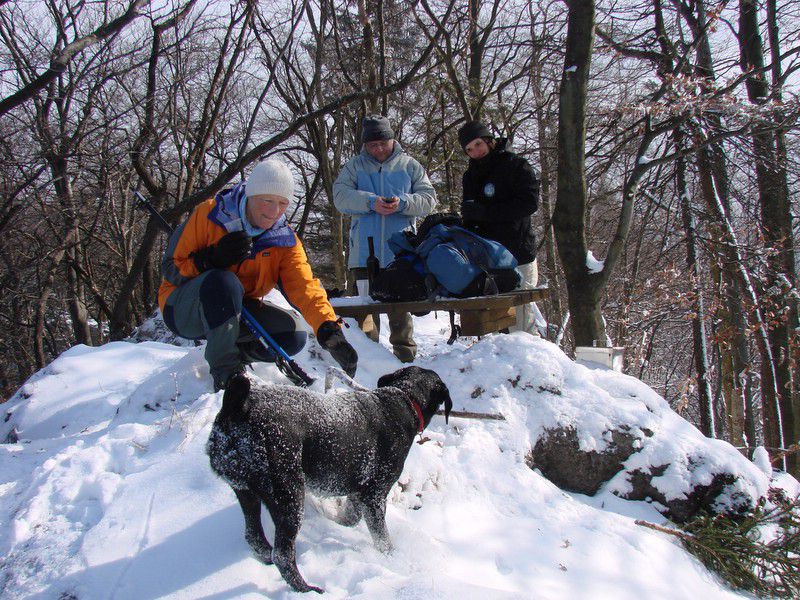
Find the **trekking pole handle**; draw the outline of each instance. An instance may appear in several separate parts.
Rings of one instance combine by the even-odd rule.
[[[132,190],[140,206],[146,209],[162,228],[171,234],[173,232],[173,228],[147,198],[138,191]]]

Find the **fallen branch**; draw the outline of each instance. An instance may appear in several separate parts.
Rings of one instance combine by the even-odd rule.
[[[643,520],[637,519],[634,524],[645,527],[683,539],[692,538],[691,534],[672,528],[666,527],[652,523]]]
[[[752,513],[733,517],[722,515],[700,514],[679,526],[671,527],[653,524],[643,520],[635,520],[636,524],[679,538],[682,546],[707,568],[720,576],[735,589],[748,591],[759,597],[800,598],[800,557],[797,552],[800,547],[800,502],[796,499],[784,499],[775,494],[772,498],[774,506],[766,510],[761,502]]]
[[[505,421],[506,419],[503,414],[495,413],[484,413],[464,411],[456,411],[454,410],[449,413],[449,417],[453,417],[469,419],[492,420]],[[443,416],[445,414],[443,410],[440,410],[435,414]]]

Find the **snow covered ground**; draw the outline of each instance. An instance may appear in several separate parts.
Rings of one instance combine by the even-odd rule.
[[[522,334],[465,338],[448,347],[449,321],[442,313],[415,319],[419,366],[435,369],[450,387],[456,409],[504,413],[506,422],[435,418],[424,435],[429,440],[413,446],[400,481],[390,494],[387,521],[396,548],[390,556],[375,551],[364,523],[347,529],[323,517],[328,502],[307,497],[305,521],[298,540],[298,565],[307,582],[325,588],[328,598],[395,599],[704,598],[738,598],[668,536],[633,524],[637,517],[661,524],[664,518],[648,503],[623,501],[604,489],[594,497],[565,493],[525,465],[524,458],[531,446],[532,400],[541,390],[511,383],[523,372],[550,390],[553,369],[535,369],[535,365],[555,365],[575,390],[590,398],[597,390],[645,388],[626,376],[573,364],[551,343]],[[73,347],[31,378],[0,411],[0,441],[16,427],[20,442],[0,444],[0,597],[71,600],[176,598],[199,599],[296,597],[275,569],[253,560],[244,538],[242,515],[231,489],[211,472],[203,448],[222,396],[213,392],[201,349],[148,342],[137,344],[118,342],[97,348]],[[384,326],[381,346],[372,343],[354,326],[345,332],[361,356],[356,381],[372,388],[380,375],[401,367],[388,348],[388,327]],[[322,391],[329,356],[312,342],[296,359],[319,379],[313,387]],[[286,383],[273,366],[260,364],[254,374],[265,382]],[[800,491],[795,480],[785,476],[782,483],[795,495]],[[273,528],[265,511],[265,531],[271,540]]]

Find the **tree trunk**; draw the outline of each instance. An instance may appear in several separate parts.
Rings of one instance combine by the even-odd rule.
[[[697,154],[700,191],[708,209],[715,219],[710,228],[716,260],[712,265],[718,296],[715,318],[719,321],[716,332],[721,358],[721,384],[727,409],[727,423],[731,444],[742,447],[758,444],[756,432],[756,411],[754,399],[753,364],[747,333],[750,329],[750,322],[746,311],[749,294],[745,283],[737,272],[737,255],[732,249],[724,220],[729,209],[727,172],[722,148],[711,149],[703,148]]]
[[[578,278],[567,276],[567,284],[568,304],[571,316],[570,321],[576,346],[606,346],[605,326],[602,315],[601,306],[603,289],[596,285],[589,276],[582,278]],[[562,264],[564,259],[562,253]]]
[[[67,248],[65,265],[66,273],[66,280],[70,291],[67,303],[70,316],[73,334],[76,344],[93,345],[88,312],[85,299],[84,287],[79,276],[73,266],[78,259],[78,246]],[[76,230],[76,239],[78,234]]]
[[[53,289],[56,273],[66,254],[66,250],[74,241],[74,230],[69,230],[62,246],[57,249],[52,254],[42,282],[39,287],[39,295],[36,305],[34,319],[34,348],[36,365],[37,369],[43,368],[47,362],[47,353],[44,346],[45,336],[47,332],[46,317],[47,304]]]
[[[378,88],[378,69],[376,63],[376,58],[375,45],[373,37],[373,27],[368,13],[366,4],[367,0],[358,0],[358,11],[359,19],[362,25],[364,57],[364,66],[367,77],[366,85],[367,89],[374,90]],[[367,113],[374,113],[378,111],[378,97],[373,95],[367,99]]]
[[[65,238],[72,242],[63,249],[67,259],[65,264],[68,293],[66,304],[70,315],[72,332],[76,344],[92,345],[91,333],[88,321],[88,315],[81,283],[73,265],[78,264],[79,244],[78,213],[71,183],[68,162],[65,157],[49,152],[48,160],[56,195],[62,208],[64,219]],[[42,118],[42,132],[49,129]],[[56,146],[52,141],[50,146]]]
[[[128,335],[135,324],[133,321],[131,304],[135,290],[141,279],[146,264],[161,231],[155,220],[149,219],[139,247],[130,270],[124,280],[113,306],[112,312],[109,318],[110,339],[119,340]]]
[[[469,12],[469,58],[467,78],[468,84],[469,104],[473,119],[480,119],[480,107],[482,103],[481,92],[482,65],[483,63],[483,48],[478,33],[478,20],[480,13],[480,0],[468,0]]]
[[[693,281],[694,295],[693,305],[692,330],[698,399],[700,414],[700,430],[708,437],[716,437],[715,416],[708,368],[707,343],[704,321],[705,311],[700,264],[697,246],[697,236],[694,216],[689,198],[686,177],[686,161],[681,157],[676,162],[676,190],[680,198],[683,224],[686,237],[687,263],[687,271],[689,278]],[[674,134],[676,148],[680,151],[684,146],[682,133],[677,128]]]
[[[764,239],[771,251],[767,256],[769,271],[765,289],[793,288],[795,281],[792,220],[785,169],[778,158],[774,131],[759,129],[752,134],[754,157]],[[795,321],[786,313],[775,310],[773,318],[766,320],[769,347],[775,375],[775,389],[777,396],[774,403],[764,394],[764,429],[767,446],[783,447],[795,439],[794,409],[792,399],[794,390],[789,333],[789,321]],[[749,73],[746,84],[749,101],[754,104],[764,104],[771,95],[764,71],[763,42],[760,34],[758,7],[752,0],[740,0],[739,29],[740,59],[742,70]],[[798,462],[792,454],[791,471],[797,474]],[[788,286],[783,285],[783,278],[788,278]],[[767,317],[772,308],[766,307]],[[762,355],[762,362],[768,358]],[[764,369],[771,367],[763,364]]]
[[[576,345],[591,345],[596,341],[603,344],[606,336],[601,311],[601,281],[597,274],[590,274],[586,262],[588,251],[586,236],[587,204],[587,189],[585,171],[586,100],[594,36],[595,6],[593,0],[573,0],[569,5],[565,60],[559,96],[558,167],[557,199],[553,217],[553,225],[559,254],[566,278],[572,327]]]
[[[720,358],[720,386],[722,393],[729,441],[738,447],[752,446],[756,444],[756,417],[751,350],[747,336],[749,320],[741,300],[748,297],[748,291],[743,286],[732,261],[732,255],[726,242],[725,227],[717,208],[718,202],[727,213],[730,209],[729,180],[724,147],[720,142],[703,147],[696,153],[700,193],[710,213],[718,219],[710,227],[712,251],[715,258],[711,265],[713,279],[716,283],[717,296],[715,316]],[[698,40],[696,53],[697,59],[695,73],[701,83],[706,79],[714,81],[716,77],[708,34],[707,12],[703,0],[698,0],[692,5],[682,4],[685,16]],[[722,130],[722,123],[717,115],[708,115],[713,130]]]
[[[778,103],[782,103],[782,89],[783,81],[782,64],[780,56],[780,40],[778,22],[778,8],[775,0],[767,0],[767,24],[770,49],[772,80],[772,96]],[[775,118],[776,167],[778,171],[777,175],[781,186],[782,198],[787,199],[786,208],[790,208],[787,171],[788,158],[785,134],[786,130],[782,124],[782,114],[778,113]],[[793,432],[784,424],[785,437],[795,443],[800,441],[800,394],[797,389],[799,363],[795,352],[788,355],[788,366],[791,370],[794,386],[792,390],[792,411],[794,426]],[[796,289],[797,277],[794,249],[793,231],[789,222],[783,221],[783,233],[789,236],[782,239],[783,251],[783,267],[792,287]],[[791,294],[786,294],[787,311],[786,319],[790,350],[797,342],[791,338],[792,331],[797,331],[800,324],[800,318],[797,299]],[[787,457],[789,470],[796,476],[800,473],[800,457],[796,454]]]
[[[539,150],[540,184],[540,221],[543,225],[542,229],[544,253],[544,271],[549,276],[548,283],[551,289],[546,305],[550,308],[546,317],[548,325],[548,338],[552,330],[553,340],[562,334],[555,328],[550,328],[549,324],[561,324],[565,315],[561,302],[560,276],[557,260],[557,251],[554,230],[552,224],[553,209],[551,200],[552,190],[551,176],[555,171],[554,162],[558,161],[552,149],[556,145],[547,132],[552,130],[552,114],[545,111],[547,104],[543,87],[542,76],[543,65],[540,54],[534,49],[535,56],[531,63],[531,76],[537,127],[537,139]]]

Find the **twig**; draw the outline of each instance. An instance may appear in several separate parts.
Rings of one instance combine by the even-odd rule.
[[[781,460],[787,456],[793,454],[800,453],[800,444],[795,443],[784,449],[778,453],[772,458],[770,459],[771,465]]]
[[[635,524],[677,537],[681,539],[692,539],[694,536],[683,531],[662,526],[639,519],[635,520]]]
[[[328,366],[325,377],[325,393],[328,393],[332,387],[334,382],[334,378],[338,379],[348,387],[356,391],[363,391],[368,392],[372,390],[363,386],[357,382],[338,367]]]
[[[742,451],[751,451],[759,448],[763,448],[771,455],[770,462],[775,463],[781,460],[785,457],[792,454],[800,453],[800,444],[796,443],[786,448],[778,447],[756,446],[735,446],[736,449]]]
[[[483,413],[464,411],[451,411],[449,414],[450,417],[485,420],[496,420],[505,421],[506,419],[503,414],[495,413]],[[435,414],[443,416],[445,414],[443,410],[440,410]]]

